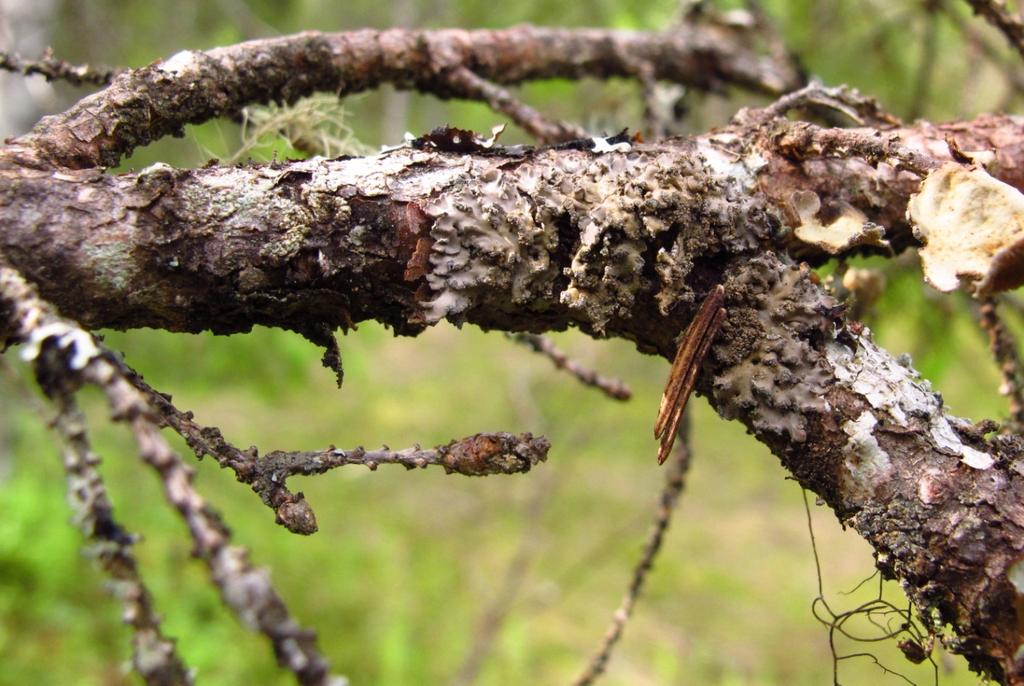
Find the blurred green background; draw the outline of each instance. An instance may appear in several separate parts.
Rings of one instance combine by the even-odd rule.
[[[511,602],[474,684],[566,684],[583,668],[622,597],[650,523],[662,478],[650,432],[668,365],[619,341],[593,341],[570,331],[553,338],[580,361],[628,381],[636,397],[623,405],[585,388],[500,334],[440,325],[417,339],[402,339],[369,322],[341,341],[347,375],[341,392],[319,362],[320,352],[296,335],[263,329],[233,337],[171,335],[155,331],[108,332],[105,340],[159,388],[238,445],[272,449],[432,444],[484,430],[545,433],[554,444],[548,462],[528,475],[474,479],[383,467],[375,473],[353,467],[292,484],[304,491],[318,514],[320,533],[305,539],[287,533],[252,493],[209,460],[199,464],[198,486],[224,513],[240,544],[249,545],[301,622],[316,629],[334,668],[357,684],[449,684],[477,644],[488,608],[501,597]],[[604,684],[820,685],[833,680],[828,635],[809,610],[818,588],[801,492],[765,449],[696,399],[692,404],[695,455],[687,487],[661,555]],[[25,390],[26,368],[10,353],[0,405],[0,684],[134,684],[125,670],[130,637],[69,519],[57,449]],[[23,30],[24,2],[0,1],[0,36],[13,46],[51,45],[63,59],[134,67],[177,52],[303,29],[346,30],[369,26],[500,27],[518,23],[658,29],[670,25],[678,9],[675,2],[433,0],[421,3],[232,0],[33,2],[38,21]],[[764,5],[809,70],[827,83],[856,85],[902,116],[942,119],[1016,107],[1018,99],[997,64],[1015,64],[998,37],[961,7],[935,2],[774,1]],[[263,639],[246,631],[222,608],[201,564],[191,560],[184,526],[163,502],[158,482],[137,460],[124,429],[108,425],[98,396],[85,392],[96,443],[120,521],[145,539],[136,550],[165,624],[202,684],[287,684]],[[909,352],[956,412],[973,419],[1006,417],[995,370],[964,298],[925,291],[914,260],[875,261],[867,265],[886,269],[889,289],[866,319],[890,351]],[[332,134],[370,150],[446,122],[483,131],[502,119],[476,103],[446,102],[384,89],[349,99],[329,116]],[[544,112],[609,132],[642,121],[635,83],[529,83],[522,96]],[[869,548],[823,508],[812,509],[827,597],[834,610],[849,610],[874,596],[877,583],[842,595],[873,571]],[[238,125],[216,121],[138,152],[126,168],[161,160],[184,166],[232,156],[243,146]],[[703,130],[759,99],[733,92],[712,96],[689,93],[680,132]],[[907,664],[891,641],[863,646],[844,641],[840,653],[868,651],[917,683],[932,683],[932,667]],[[866,658],[841,661],[839,680],[846,685],[905,683]],[[86,91],[28,83],[25,97],[43,108],[59,109]],[[960,660],[936,653],[941,684],[977,684]],[[252,154],[295,156],[286,140],[269,138]],[[899,589],[886,586],[886,598],[902,605]]]

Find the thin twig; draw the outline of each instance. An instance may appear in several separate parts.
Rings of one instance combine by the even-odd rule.
[[[0,266],[0,300],[9,316],[2,329],[9,342],[25,343],[21,356],[34,362],[37,381],[50,397],[60,388],[76,389],[82,382],[97,385],[107,398],[113,419],[130,425],[141,459],[159,474],[167,500],[186,522],[194,545],[193,554],[205,562],[224,602],[245,625],[264,634],[270,640],[279,664],[293,673],[301,686],[340,686],[345,680],[330,676],[328,664],[316,647],[316,634],[299,626],[271,585],[267,571],[252,566],[245,548],[231,544],[229,529],[218,514],[192,486],[193,472],[170,447],[159,431],[158,418],[146,402],[146,397],[127,380],[114,355],[77,325],[56,315],[51,305],[41,299],[17,271]]]
[[[661,442],[657,462],[662,465],[671,451],[689,397],[694,387],[701,364],[726,315],[726,311],[722,306],[724,299],[724,286],[718,285],[709,293],[684,334],[669,374],[653,433]]]
[[[474,639],[461,665],[448,686],[469,686],[476,682],[480,672],[515,604],[530,566],[537,555],[543,540],[541,526],[542,515],[552,492],[551,472],[545,472],[545,476],[525,507],[525,519],[518,548],[506,568],[502,582],[492,600],[481,613],[473,633]]]
[[[501,432],[476,434],[428,449],[419,446],[398,450],[385,447],[379,450],[367,450],[362,447],[346,450],[331,447],[316,451],[272,451],[261,457],[256,446],[242,450],[225,440],[219,428],[203,426],[194,421],[192,413],[179,410],[167,396],[150,387],[137,372],[123,365],[124,377],[144,394],[163,422],[184,438],[197,457],[211,456],[224,468],[232,470],[240,482],[249,484],[267,506],[275,510],[277,522],[292,532],[307,535],[318,531],[315,515],[302,493],[292,493],[285,483],[290,476],[322,474],[335,468],[359,464],[375,471],[381,464],[395,464],[410,469],[440,466],[448,473],[477,476],[526,472],[546,458],[550,443],[543,437],[525,433],[518,435]]]
[[[467,67],[460,65],[444,72],[447,83],[459,97],[486,102],[495,111],[506,115],[515,123],[541,143],[554,143],[588,137],[586,130],[573,124],[549,120],[538,111],[521,101],[506,89],[499,85],[481,77]]]
[[[976,14],[983,16],[987,21],[1001,32],[1010,44],[1014,48],[1024,57],[1024,22],[1009,12],[1002,0],[966,0]]]
[[[940,0],[938,6],[947,16],[951,23],[971,45],[976,47],[985,57],[1002,71],[1013,92],[1019,94],[1024,92],[1024,76],[1015,60],[1007,60],[1006,55],[1002,54],[982,32],[975,29],[974,25],[958,16],[946,0]]]
[[[744,6],[753,18],[753,28],[757,35],[765,44],[771,58],[782,64],[788,64],[794,72],[800,74],[804,71],[801,65],[801,58],[788,45],[777,24],[766,12],[760,0],[745,0]]]
[[[640,559],[634,569],[629,589],[615,613],[601,644],[582,674],[573,682],[575,686],[588,686],[604,673],[613,650],[623,633],[626,623],[630,617],[662,544],[674,510],[685,483],[684,478],[691,459],[688,427],[683,424],[679,428],[674,457],[665,474],[665,485],[659,497],[657,512]]]
[[[900,119],[887,111],[873,98],[864,96],[857,90],[847,86],[827,87],[817,81],[812,81],[807,86],[782,96],[769,106],[759,111],[771,118],[781,117],[790,111],[803,108],[817,107],[842,113],[859,126],[874,126],[880,128],[892,128],[901,124]]]
[[[928,99],[932,94],[932,84],[938,45],[938,12],[940,8],[938,0],[927,0],[924,8],[927,15],[925,19],[927,23],[921,41],[921,54],[917,73],[914,79],[914,89],[911,97],[909,109],[909,119],[914,120],[921,116],[925,109]]]
[[[58,410],[53,426],[63,442],[63,464],[67,480],[68,501],[74,512],[73,521],[90,542],[89,554],[99,560],[102,570],[114,581],[110,586],[123,605],[122,619],[132,630],[132,666],[146,684],[157,686],[185,686],[193,683],[190,671],[177,653],[174,640],[164,636],[149,592],[140,574],[132,549],[137,538],[123,529],[113,517],[113,510],[103,480],[97,469],[100,460],[92,450],[88,437],[85,416],[76,404],[71,390],[60,384],[50,385],[51,398]]]
[[[1024,375],[1016,341],[1012,333],[997,314],[997,299],[990,297],[982,300],[977,311],[979,325],[987,333],[990,349],[998,366],[1002,381],[999,391],[1008,398],[1010,417],[1005,429],[1018,434],[1024,427]]]
[[[574,376],[582,383],[600,390],[610,397],[617,400],[629,400],[632,396],[632,391],[624,382],[616,378],[602,376],[595,371],[587,368],[574,360],[556,346],[550,338],[541,335],[526,333],[509,334],[509,338],[532,349],[550,359],[557,369],[564,370]]]
[[[61,80],[77,86],[87,84],[99,86],[109,85],[113,78],[123,70],[100,68],[94,67],[87,64],[81,65],[74,65],[54,57],[50,49],[47,49],[39,60],[28,60],[23,58],[15,53],[0,51],[0,70],[20,73],[27,76],[34,75],[43,75],[47,81]]]

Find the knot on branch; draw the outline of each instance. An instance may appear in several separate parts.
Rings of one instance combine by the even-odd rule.
[[[302,492],[295,494],[288,493],[283,501],[276,507],[276,522],[284,526],[291,532],[309,536],[319,530],[315,514],[308,502],[304,499]]]
[[[494,474],[526,473],[539,462],[546,461],[550,443],[544,436],[535,437],[530,433],[515,435],[502,432],[497,433],[482,433],[454,441],[439,449],[441,453],[441,463],[447,473],[457,473],[469,476],[482,476]]]

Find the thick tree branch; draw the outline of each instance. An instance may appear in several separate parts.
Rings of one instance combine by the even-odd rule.
[[[968,123],[895,129],[883,135],[864,129],[826,129],[779,119],[736,127],[693,139],[631,147],[629,152],[495,149],[473,154],[403,148],[371,158],[307,161],[272,167],[178,170],[158,164],[134,174],[111,177],[92,170],[54,172],[0,167],[0,250],[68,314],[90,327],[128,328],[150,326],[176,331],[238,332],[260,323],[300,331],[349,326],[368,317],[383,321],[402,333],[414,333],[444,316],[512,329],[562,328],[572,323],[599,332],[610,318],[633,318],[630,301],[651,297],[657,318],[693,301],[695,290],[681,281],[701,259],[737,250],[759,252],[759,245],[819,259],[828,254],[796,237],[802,220],[796,200],[813,193],[820,208],[815,218],[820,223],[853,209],[885,230],[885,237],[895,249],[915,242],[906,216],[907,198],[918,189],[923,171],[950,159],[946,136],[955,136],[964,150],[993,150],[992,171],[1006,182],[1024,189],[1024,141],[1015,117],[987,117]],[[606,262],[641,258],[650,275],[622,282],[597,272],[597,252],[607,245],[606,235],[617,221],[626,221],[621,253]],[[495,261],[484,275],[466,261],[471,242],[492,236],[512,244],[484,245]],[[493,226],[479,236],[462,236],[468,217],[492,207]],[[511,287],[511,293],[486,286],[491,277]],[[688,213],[695,221],[690,233],[679,233]],[[706,289],[715,272],[706,272],[698,286]]]
[[[173,330],[245,331],[258,322],[302,331],[310,326],[341,326],[372,317],[410,335],[443,318],[494,328],[537,331],[575,326],[594,334],[621,336],[671,360],[677,338],[710,290],[723,284],[728,314],[696,385],[724,417],[739,419],[778,455],[789,470],[874,545],[882,572],[900,579],[917,606],[952,625],[959,637],[951,644],[978,669],[1010,682],[1024,675],[1014,656],[1022,641],[1014,608],[1016,592],[1007,575],[1024,546],[1020,440],[1010,437],[985,438],[986,427],[974,427],[945,413],[940,398],[856,327],[848,328],[838,303],[820,288],[813,273],[784,257],[793,229],[809,216],[792,211],[796,192],[815,194],[822,209],[814,219],[852,207],[885,230],[893,246],[913,241],[906,217],[907,198],[919,188],[922,174],[950,158],[949,135],[965,150],[994,150],[993,172],[1019,187],[1024,169],[1019,122],[1008,117],[886,131],[825,129],[747,112],[730,128],[694,139],[601,149],[588,143],[555,149],[399,149],[373,158],[304,162],[261,168],[179,171],[160,165],[116,178],[89,171],[0,170],[0,250],[70,314],[90,326],[157,326]]]
[[[185,125],[235,113],[254,102],[291,101],[319,90],[348,95],[389,83],[445,97],[470,97],[511,103],[485,83],[512,85],[535,79],[632,76],[634,63],[651,63],[655,78],[709,90],[735,84],[768,93],[779,93],[799,85],[802,79],[791,66],[754,53],[742,31],[719,26],[686,24],[663,34],[592,29],[570,30],[523,27],[500,30],[371,30],[332,34],[310,32],[279,38],[263,39],[202,52],[184,51],[166,60],[116,76],[109,89],[83,99],[64,114],[44,118],[31,133],[13,140],[6,154],[29,166],[80,168],[113,165],[137,147],[170,134],[180,134]],[[453,89],[452,73],[465,77]],[[467,85],[468,73],[481,80]]]

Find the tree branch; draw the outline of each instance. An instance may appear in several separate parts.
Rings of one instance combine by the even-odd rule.
[[[321,334],[371,318],[410,336],[443,319],[512,331],[538,332],[575,326],[593,335],[623,337],[670,360],[678,338],[711,290],[722,284],[726,316],[698,374],[696,387],[726,419],[738,419],[782,460],[785,467],[873,545],[881,572],[900,579],[919,611],[954,628],[950,646],[995,680],[1024,681],[1016,607],[1024,601],[1011,579],[1024,546],[1024,441],[951,416],[925,381],[875,345],[868,330],[843,318],[843,309],[795,254],[818,260],[865,249],[862,241],[828,243],[801,237],[801,227],[838,231],[837,215],[885,229],[867,236],[880,251],[915,244],[906,209],[924,176],[951,159],[962,165],[972,151],[986,151],[994,175],[1024,189],[1024,137],[1013,117],[990,117],[938,126],[827,129],[783,117],[790,108],[817,105],[863,117],[872,111],[846,96],[812,88],[783,99],[775,107],[741,112],[730,126],[702,136],[641,145],[622,139],[586,139],[547,148],[496,148],[444,134],[370,158],[308,161],[263,167],[175,170],[163,164],[118,177],[73,168],[112,163],[135,146],[251,101],[294,98],[322,88],[353,92],[384,79],[444,94],[435,77],[456,63],[499,85],[545,76],[629,75],[624,52],[655,65],[657,79],[693,77],[707,87],[744,71],[709,46],[695,53],[686,30],[663,35],[519,29],[496,32],[364,32],[330,36],[310,34],[188,54],[122,76],[109,87],[0,151],[0,252],[66,312],[89,327],[159,327],[177,331],[247,332],[256,323]],[[228,603],[251,619],[235,594],[237,579],[261,581],[189,483],[189,472],[165,446],[137,391],[110,365],[87,355],[86,379],[100,384],[135,432],[143,457],[163,476],[169,499],[183,514]],[[273,638],[283,664],[308,666],[313,684],[327,672],[308,635],[299,632],[267,585],[260,583],[256,605],[272,619],[256,624]],[[10,315],[0,337],[25,338],[31,331],[9,296]]]
[[[74,521],[90,542],[90,552],[98,558],[103,570],[113,581],[111,587],[123,605],[123,621],[132,628],[132,666],[146,684],[154,686],[186,686],[193,683],[191,673],[177,653],[174,640],[163,635],[150,592],[142,580],[132,548],[137,539],[122,528],[113,516],[113,508],[108,498],[106,488],[97,468],[99,459],[92,450],[88,439],[85,416],[77,406],[71,390],[59,381],[61,360],[47,357],[38,360],[38,365],[46,367],[45,375],[56,382],[45,387],[58,410],[54,428],[64,443],[63,460],[67,481],[68,498],[74,511]]]
[[[14,53],[0,50],[0,70],[17,72],[27,76],[36,75],[42,75],[49,81],[61,80],[77,86],[87,84],[99,86],[109,85],[115,76],[124,70],[97,68],[87,64],[79,65],[74,65],[54,57],[52,53],[48,48],[40,60],[27,60]]]
[[[977,318],[980,326],[987,335],[989,346],[998,367],[1002,380],[1000,393],[1009,399],[1009,420],[1005,429],[1019,434],[1024,426],[1024,376],[1016,339],[997,312],[998,301],[994,296],[983,300],[977,310]]]
[[[113,166],[131,150],[170,134],[179,135],[184,126],[235,113],[251,102],[291,101],[320,90],[348,96],[387,83],[445,97],[472,97],[491,101],[498,93],[481,83],[512,85],[535,79],[631,76],[633,63],[648,62],[654,65],[656,78],[704,89],[718,89],[733,84],[776,95],[801,83],[792,66],[754,53],[742,33],[711,25],[683,25],[663,34],[592,29],[566,30],[524,26],[501,30],[374,30],[329,34],[310,32],[278,38],[261,39],[206,51],[184,51],[166,60],[118,75],[106,90],[83,99],[64,114],[43,118],[31,133],[13,140],[6,153],[22,164],[41,168]],[[482,81],[452,89],[451,72],[463,67]]]
[[[162,421],[180,435],[199,458],[209,455],[222,467],[233,471],[238,481],[250,485],[265,504],[276,512],[277,522],[294,533],[309,535],[319,530],[315,515],[302,493],[292,493],[287,486],[288,477],[298,475],[317,475],[346,465],[362,465],[374,471],[380,464],[395,464],[410,469],[440,466],[448,473],[476,476],[527,472],[539,462],[545,461],[550,445],[545,438],[526,433],[517,436],[506,433],[480,433],[430,449],[415,447],[402,450],[366,450],[362,446],[347,451],[331,447],[318,451],[273,451],[261,457],[255,446],[241,450],[224,439],[219,428],[202,426],[194,421],[192,413],[179,410],[167,396],[153,389],[133,370],[124,367],[123,376],[145,396]]]
[[[523,333],[517,333],[509,336],[516,342],[524,345],[548,358],[560,370],[564,370],[579,380],[582,384],[599,389],[611,398],[624,401],[632,398],[632,390],[620,379],[603,376],[597,372],[582,365],[571,358],[561,350],[547,337],[535,334]]]
[[[1024,57],[1024,22],[1010,13],[1005,6],[1005,3],[999,0],[965,0],[973,9],[975,14],[983,16],[987,21],[1001,32],[1010,44],[1016,50]]]
[[[114,420],[128,424],[135,438],[141,459],[159,474],[168,503],[176,509],[188,526],[194,545],[194,554],[205,562],[224,602],[245,625],[266,635],[270,640],[279,664],[293,672],[303,686],[338,686],[347,682],[330,676],[327,663],[317,650],[315,633],[298,626],[270,584],[267,572],[252,566],[245,549],[230,543],[230,532],[218,514],[192,487],[193,471],[175,454],[160,434],[154,417],[143,396],[123,376],[111,353],[101,348],[89,333],[56,315],[49,304],[40,299],[17,272],[5,266],[0,266],[0,305],[6,317],[7,343],[24,343],[23,357],[36,363],[37,380],[48,395],[57,395],[62,387],[76,388],[85,382],[97,386],[106,396]],[[166,660],[165,647],[157,646],[160,658]]]
[[[658,498],[658,508],[640,559],[634,568],[629,587],[610,624],[600,645],[581,675],[573,682],[574,686],[591,686],[605,671],[613,650],[621,637],[659,552],[670,523],[672,515],[683,489],[692,454],[689,439],[685,418],[679,429],[678,439],[673,450],[673,457],[665,471],[665,484]]]

